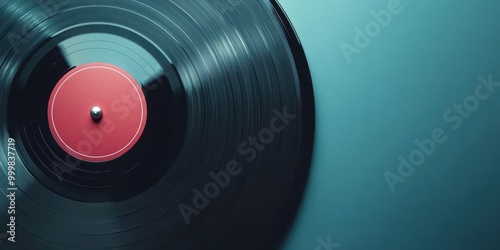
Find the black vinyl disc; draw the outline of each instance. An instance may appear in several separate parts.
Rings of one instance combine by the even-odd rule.
[[[136,1],[34,0],[30,1],[1,1],[0,6],[0,141],[1,184],[0,211],[2,222],[15,219],[15,243],[3,239],[0,249],[278,249],[294,220],[307,181],[314,138],[314,103],[311,79],[304,52],[286,15],[275,0],[204,0]],[[120,157],[100,162],[88,161],[73,155],[63,147],[51,131],[47,108],[59,81],[66,75],[81,67],[93,63],[101,63],[118,67],[134,77],[144,96],[148,111],[144,130],[134,145]],[[87,100],[86,96],[73,93],[77,99]],[[75,121],[68,120],[64,123],[73,126]],[[15,193],[14,209],[11,197]]]

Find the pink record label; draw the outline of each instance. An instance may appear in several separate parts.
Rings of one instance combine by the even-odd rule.
[[[144,94],[138,83],[134,80],[132,76],[122,69],[113,65],[102,63],[91,63],[76,67],[65,74],[59,81],[51,94],[48,106],[48,119],[51,132],[58,144],[69,154],[79,159],[90,162],[106,162],[120,157],[133,147],[140,137],[145,127],[147,115],[147,107]]]

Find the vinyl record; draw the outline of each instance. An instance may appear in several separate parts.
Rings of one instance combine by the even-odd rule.
[[[293,221],[307,180],[314,134],[314,102],[310,76],[304,53],[291,25],[277,2],[268,0],[250,1],[218,0],[124,1],[49,1],[13,1],[0,3],[0,110],[1,216],[8,224],[15,215],[15,243],[3,241],[1,249],[275,249],[279,247]]]

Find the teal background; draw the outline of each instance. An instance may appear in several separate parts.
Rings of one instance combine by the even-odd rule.
[[[288,250],[321,249],[319,238],[325,241],[329,237],[343,249],[500,249],[500,154],[500,135],[499,126],[500,89],[480,104],[478,109],[455,131],[443,118],[443,113],[475,92],[479,76],[492,75],[493,80],[500,82],[500,2],[491,0],[476,1],[440,0],[400,0],[403,12],[392,16],[391,22],[358,54],[352,55],[352,62],[348,63],[339,46],[343,42],[353,44],[355,26],[362,28],[373,19],[369,12],[386,9],[389,0],[280,0],[295,27],[302,42],[311,67],[316,99],[317,123],[315,149],[309,183],[299,215],[283,249]],[[399,154],[406,158],[417,147],[413,140],[429,138],[434,128],[442,128],[448,137],[404,182],[395,185],[395,193],[391,191],[383,174],[387,171],[398,173]]]

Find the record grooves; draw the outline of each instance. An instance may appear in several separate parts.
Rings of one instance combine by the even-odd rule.
[[[35,1],[2,3],[0,18],[0,134],[1,190],[6,194],[7,139],[12,137],[16,142],[17,227],[15,244],[7,243],[8,249],[277,249],[285,238],[300,204],[308,176],[314,137],[314,102],[311,78],[302,46],[281,6],[275,0],[241,1],[220,0],[172,1],[51,1],[41,4]],[[2,194],[0,213],[3,219],[7,219],[8,198]]]

